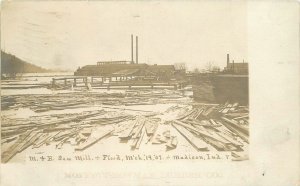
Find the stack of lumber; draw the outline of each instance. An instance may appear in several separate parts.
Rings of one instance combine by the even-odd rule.
[[[239,107],[237,103],[231,104],[227,103],[224,105],[216,105],[202,104],[194,105],[191,109],[183,108],[184,112],[179,114],[176,120],[173,120],[172,126],[196,149],[200,151],[206,151],[210,145],[211,146],[218,150],[223,151],[239,151],[243,150],[244,142],[248,143],[249,134],[248,119],[248,109],[245,107]]]
[[[130,145],[132,150],[136,149],[140,149],[139,148],[144,137],[146,132],[144,128],[145,124],[146,118],[142,117],[137,117],[136,119],[128,124],[127,125],[120,133],[119,131],[118,137],[119,137],[121,141],[126,142],[131,141]]]
[[[145,145],[149,143],[153,144],[165,144],[166,146],[166,150],[171,150],[176,148],[178,143],[177,138],[175,135],[171,135],[170,130],[166,129],[162,131],[158,131],[159,126],[162,124],[159,120],[154,120],[153,118],[143,117],[139,117],[130,123],[127,123],[123,129],[118,132],[118,136],[122,142],[129,142],[132,144],[130,145],[132,150],[137,149],[139,149],[141,143],[144,138]]]

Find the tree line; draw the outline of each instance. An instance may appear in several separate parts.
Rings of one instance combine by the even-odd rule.
[[[51,72],[51,70],[45,69],[41,67],[31,64],[19,58],[14,55],[1,51],[1,76],[4,77],[14,78],[18,76],[18,75],[22,75],[24,73],[38,73]]]

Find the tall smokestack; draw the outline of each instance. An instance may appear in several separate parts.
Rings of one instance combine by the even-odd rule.
[[[133,54],[133,36],[131,33],[131,63],[133,64],[134,63]]]
[[[229,66],[230,58],[229,59],[229,54],[227,54],[227,68]]]
[[[136,64],[138,64],[138,36],[136,36]]]

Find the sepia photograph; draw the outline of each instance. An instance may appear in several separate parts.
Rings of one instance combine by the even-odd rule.
[[[130,7],[119,12],[112,11],[120,5],[109,2],[92,3],[78,2],[43,2],[37,6],[35,2],[6,2],[4,6],[2,20],[3,24],[1,52],[2,80],[1,108],[2,112],[1,123],[2,163],[25,161],[27,153],[33,157],[28,161],[38,161],[35,154],[64,152],[81,160],[86,152],[121,153],[129,153],[133,151],[162,154],[182,158],[181,152],[212,152],[227,151],[232,160],[247,160],[249,131],[248,64],[246,49],[245,17],[244,10],[234,8],[231,2],[216,3],[204,2],[202,7],[195,8],[179,17],[177,13],[183,13],[175,3],[170,6],[158,5],[159,9],[153,10],[158,2],[153,2],[146,6]],[[241,27],[236,34],[231,34],[235,27]],[[205,10],[205,14],[218,16],[202,16],[201,10]],[[232,14],[227,14],[223,9],[227,9]],[[243,9],[244,2],[238,7]],[[218,152],[213,158],[219,158]],[[210,158],[206,155],[198,158]],[[192,7],[192,2],[185,5]],[[173,20],[174,15],[179,19]]]
[[[36,165],[54,163],[107,163],[158,162],[162,165],[169,162],[191,162],[236,163],[252,161],[249,154],[252,144],[252,129],[262,125],[252,123],[252,96],[249,78],[256,78],[255,73],[250,73],[250,67],[256,66],[261,61],[252,61],[253,51],[249,48],[253,32],[249,33],[249,1],[60,1],[14,1],[4,0],[1,4],[1,164],[25,164]]]

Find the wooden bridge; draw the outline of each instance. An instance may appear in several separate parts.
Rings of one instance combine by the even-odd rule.
[[[115,87],[123,88],[125,87],[130,89],[133,88],[140,88],[144,87],[149,88],[160,88],[160,87],[176,89],[180,89],[187,85],[188,84],[184,81],[169,80],[169,81],[158,80],[157,77],[153,76],[137,76],[133,77],[127,76],[89,76],[91,77],[85,76],[76,76],[72,77],[68,77],[52,78],[52,88],[54,88],[63,86],[64,87],[68,87],[73,85],[73,87],[81,87],[85,86],[87,87],[89,83],[92,88],[98,88],[109,89]]]

